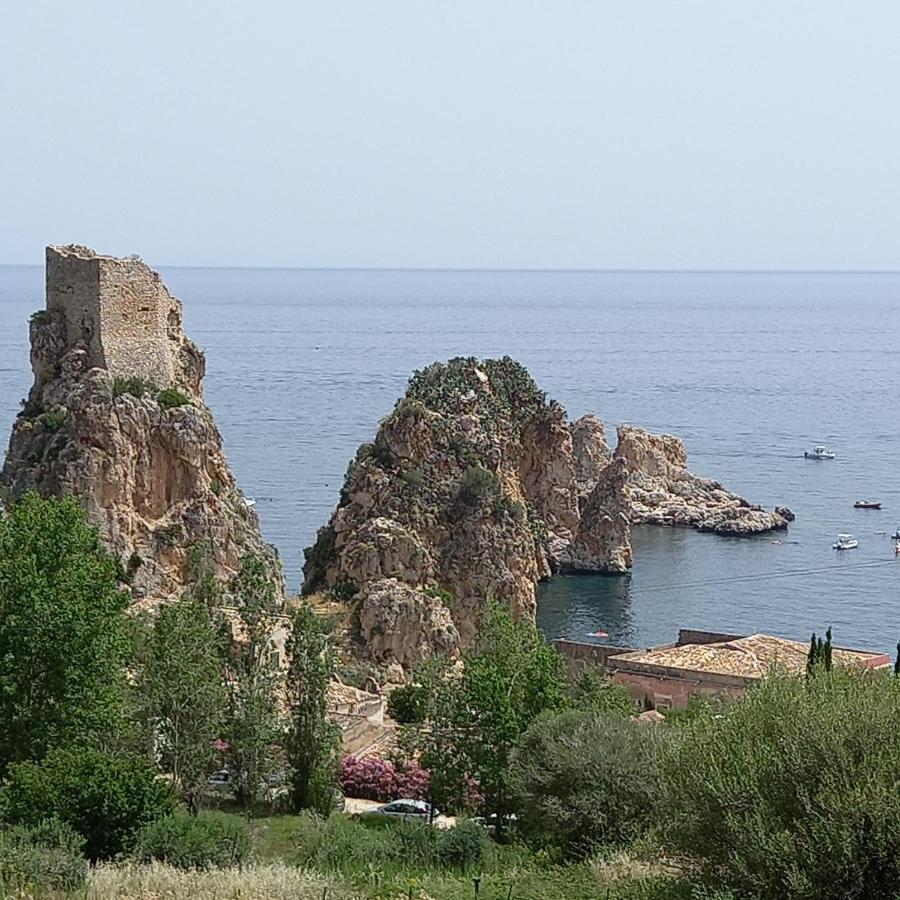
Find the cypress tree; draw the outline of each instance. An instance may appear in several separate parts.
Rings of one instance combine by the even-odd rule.
[[[811,636],[810,646],[807,659],[806,667],[807,675],[811,675],[815,668],[818,658],[818,645],[815,632],[813,632]]]
[[[822,657],[826,671],[832,671],[832,630],[830,625],[826,632],[826,640],[823,649],[823,655]]]
[[[900,642],[899,640],[896,646],[897,654],[894,665],[894,676],[900,676]]]

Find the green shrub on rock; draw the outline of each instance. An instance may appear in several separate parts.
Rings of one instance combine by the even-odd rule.
[[[178,814],[161,819],[144,827],[137,836],[136,855],[141,862],[161,861],[180,869],[199,869],[220,868],[242,865],[248,858],[252,849],[246,820],[238,816],[215,812],[202,812],[195,816]]]
[[[168,410],[189,404],[190,400],[183,392],[173,386],[159,391],[156,397],[158,403],[163,409]]]
[[[113,382],[112,394],[114,398],[124,394],[128,394],[140,399],[146,394],[153,394],[156,390],[155,385],[138,376],[120,377],[115,378]]]
[[[142,827],[172,812],[174,801],[169,787],[159,780],[151,766],[142,758],[90,749],[63,750],[52,750],[42,762],[24,762],[11,766],[0,804],[6,818],[12,823],[34,826],[49,818],[55,818],[69,826],[85,840],[85,854],[92,860],[110,858],[132,847],[137,834]]]
[[[461,499],[465,502],[474,505],[485,499],[499,495],[499,482],[496,475],[480,465],[472,465],[465,470],[461,478],[459,491]]]
[[[17,826],[0,830],[0,886],[5,889],[22,890],[74,891],[80,889],[86,881],[87,865],[82,853],[83,840],[70,828],[57,820],[46,820],[33,827]]]

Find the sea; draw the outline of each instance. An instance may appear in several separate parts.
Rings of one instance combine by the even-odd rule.
[[[207,352],[206,400],[215,414],[235,474],[246,495],[255,498],[264,533],[280,550],[290,588],[299,589],[303,553],[334,508],[347,465],[361,442],[369,441],[417,368],[456,356],[512,356],[525,365],[542,389],[565,406],[572,419],[590,412],[603,418],[612,444],[617,423],[628,422],[682,437],[692,472],[719,480],[756,504],[790,506],[797,518],[786,532],[741,539],[650,526],[634,529],[634,570],[627,576],[558,577],[539,587],[538,625],[546,636],[641,647],[674,640],[680,627],[747,633],[760,631],[804,641],[832,626],[836,644],[891,652],[900,638],[900,561],[889,536],[900,524],[900,273],[768,272],[440,271],[160,268],[163,279],[184,304],[185,331]],[[4,438],[31,383],[27,318],[43,305],[43,271],[36,267],[0,267],[0,431]],[[823,443],[837,454],[833,461],[806,460],[802,451]],[[841,552],[831,549],[838,532],[857,536],[859,549]],[[883,502],[880,512],[853,509],[860,497]]]

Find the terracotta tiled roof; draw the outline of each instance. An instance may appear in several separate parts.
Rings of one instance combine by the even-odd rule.
[[[787,673],[797,674],[805,672],[808,650],[807,644],[763,634],[755,634],[739,639],[706,644],[687,644],[624,654],[611,659],[612,666],[633,662],[692,671],[749,678],[760,678],[773,667]],[[881,658],[879,654],[835,648],[833,652],[834,664],[850,667],[871,665]]]

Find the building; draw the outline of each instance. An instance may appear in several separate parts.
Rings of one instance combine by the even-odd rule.
[[[47,247],[46,252],[47,311],[59,314],[64,322],[67,347],[82,345],[87,353],[87,367],[105,368],[115,377],[138,377],[160,388],[170,386],[175,380],[175,364],[172,343],[169,335],[170,315],[180,320],[177,302],[168,292],[159,275],[137,258],[122,259],[98,254],[89,248],[77,245]]]
[[[725,698],[738,696],[773,669],[790,674],[805,673],[809,644],[764,634],[742,635],[681,629],[675,642],[646,649],[620,648],[559,640],[554,644],[566,659],[570,675],[589,665],[604,665],[613,680],[627,687],[636,703],[640,708],[684,708],[693,696]],[[892,660],[885,654],[846,648],[834,647],[833,654],[834,665],[876,671],[890,668]]]

